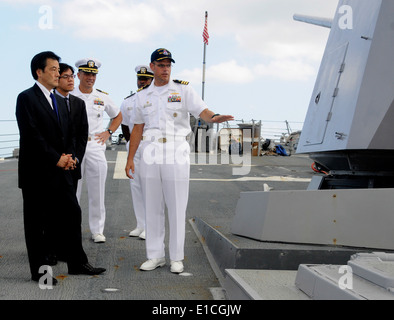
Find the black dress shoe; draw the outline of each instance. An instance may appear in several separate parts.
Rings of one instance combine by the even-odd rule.
[[[67,262],[67,260],[66,256],[62,255],[58,255],[57,257],[57,261],[66,262]]]
[[[48,285],[56,286],[58,282],[56,278],[51,277],[51,279],[48,284],[48,280],[49,280],[47,277],[43,283],[44,284],[50,286]],[[41,277],[43,277],[43,275],[32,275],[32,280],[36,282],[39,282]]]
[[[80,274],[93,275],[98,275],[106,271],[106,269],[102,268],[96,268],[92,266],[88,263],[84,264],[75,266],[69,266],[69,268],[68,273],[74,275]]]
[[[57,264],[58,260],[56,256],[57,255],[51,254],[47,254],[49,255],[45,256],[44,260],[44,264],[51,266],[55,266]]]

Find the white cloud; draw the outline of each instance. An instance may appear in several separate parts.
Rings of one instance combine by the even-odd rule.
[[[316,74],[315,68],[309,64],[299,60],[280,59],[268,61],[266,64],[259,64],[251,66],[241,66],[234,60],[227,61],[207,68],[206,71],[206,80],[211,83],[224,83],[245,84],[253,82],[256,80],[268,77],[288,81],[306,81]],[[189,69],[183,70],[175,75],[181,79],[185,79],[193,84],[201,83],[202,79],[202,71],[199,67],[191,70]]]
[[[221,63],[208,68],[206,77],[216,82],[229,83],[227,82],[234,83],[248,83],[253,81],[253,76],[250,70],[250,68],[238,65],[235,60],[231,60],[226,62]]]
[[[166,1],[152,0],[141,1],[135,0],[71,0],[60,3],[63,18],[65,26],[72,27],[80,37],[99,38],[117,38],[126,42],[142,42],[148,35],[175,36],[184,33],[197,35],[202,33],[204,14],[205,10],[209,10],[208,27],[209,31],[213,38],[223,36],[235,36],[241,48],[248,48],[256,50],[263,54],[278,54],[275,50],[276,44],[284,42],[296,45],[300,41],[311,45],[318,36],[313,26],[304,27],[301,22],[293,22],[292,15],[299,9],[300,13],[311,14],[321,11],[323,16],[330,17],[336,1],[313,0],[314,5],[311,9],[311,0],[245,0],[241,1],[229,0],[217,0],[213,1],[205,0],[186,1],[170,0]],[[304,34],[300,33],[307,30]]]
[[[174,78],[176,78],[180,80],[184,80],[188,81],[193,85],[195,85],[201,83],[202,79],[202,72],[201,68],[196,68],[192,69],[185,69],[180,72],[174,72],[172,73]]]
[[[53,49],[67,62],[71,63],[85,55],[98,57],[103,63],[102,75],[98,79],[98,87],[110,92],[114,101],[122,101],[131,89],[135,88],[134,66],[148,60],[151,50],[159,46],[168,46],[174,53],[176,62],[173,72],[174,78],[190,81],[193,86],[200,87],[202,79],[201,57],[202,51],[202,34],[205,10],[209,12],[208,25],[210,37],[207,55],[206,81],[208,86],[206,99],[219,110],[224,109],[240,118],[251,117],[255,119],[302,119],[313,88],[313,83],[329,31],[328,29],[293,21],[293,13],[332,17],[338,0],[195,0],[191,1],[165,0],[0,0],[2,5],[3,41],[4,47],[15,48],[5,55],[5,60],[14,62],[4,67],[17,66],[18,72],[25,75],[17,86],[4,83],[5,105],[12,105],[18,90],[30,84],[31,78],[25,68],[33,55],[39,50]],[[39,12],[40,5],[50,5],[53,9],[54,30],[37,30],[39,19],[43,16]],[[234,92],[227,93],[229,87],[235,87],[241,92],[247,89],[250,95],[249,103],[257,107],[248,112],[245,100],[243,96]],[[278,114],[279,107],[285,108],[290,105],[291,109],[282,115]],[[224,95],[210,93],[211,85]],[[281,92],[293,92],[279,100]],[[237,85],[231,86],[231,81]]]
[[[328,30],[314,29],[319,27],[312,26],[296,25],[301,23],[291,21],[285,24],[271,22],[263,23],[257,26],[245,26],[239,31],[235,33],[235,37],[240,47],[246,50],[254,52],[264,57],[273,57],[281,59],[298,58],[303,57],[315,61],[320,59],[323,51],[322,45],[326,42],[328,34]]]
[[[35,29],[30,25],[26,24],[21,24],[15,27],[17,28],[17,29],[25,32],[29,32]]]
[[[62,6],[62,18],[65,25],[72,26],[77,37],[93,39],[117,39],[126,42],[137,43],[156,33],[160,32],[163,22],[163,15],[158,9],[148,3],[143,3],[135,1],[127,1],[119,0],[115,1],[103,0],[75,0],[65,2]]]
[[[32,5],[41,4],[50,5],[52,2],[52,0],[0,0],[0,3],[5,3],[15,5]]]
[[[239,83],[248,83],[260,77],[273,77],[290,81],[295,80],[306,80],[316,73],[316,65],[321,59],[329,30],[323,28],[293,21],[293,14],[297,13],[327,17],[332,17],[338,1],[314,0],[246,0],[241,1],[231,0],[202,0],[188,1],[168,0],[164,2],[157,0],[70,0],[59,3],[60,22],[75,34],[78,38],[119,40],[128,44],[154,42],[157,38],[162,43],[170,43],[182,35],[201,36],[205,10],[209,11],[208,26],[211,42],[220,37],[235,39],[237,47],[232,49],[245,52],[251,57],[242,62],[235,60],[225,61],[209,67],[206,71],[206,77],[212,81]],[[178,72],[179,77],[194,82],[201,82],[202,73],[201,69],[185,70]]]
[[[235,60],[231,60],[215,65],[211,66],[206,69],[206,81],[213,83],[228,83],[243,84],[248,83],[253,81],[254,77],[249,68],[238,65]],[[190,70],[184,70],[176,74],[180,79],[184,79],[194,84],[201,83],[202,79],[202,69],[197,68]]]
[[[315,65],[321,59],[328,34],[328,29],[293,21],[293,14],[297,13],[327,17],[332,17],[338,1],[314,0],[246,0],[241,1],[229,0],[203,0],[187,1],[169,0],[165,2],[154,0],[139,1],[135,0],[70,0],[61,3],[62,23],[66,26],[72,26],[72,30],[78,38],[100,39],[117,39],[126,43],[144,43],[148,40],[153,42],[157,39],[164,43],[174,41],[183,34],[194,36],[201,35],[205,10],[209,11],[208,26],[211,42],[220,37],[234,38],[237,44],[236,50],[247,52],[252,58],[241,65],[237,60],[226,61],[208,68],[205,75],[212,81],[243,83],[251,82],[257,77],[269,76],[287,80],[305,80],[316,72]],[[201,81],[201,70],[185,70],[178,75],[187,79]],[[265,63],[256,62],[255,59],[265,61]],[[254,68],[254,75],[249,71]]]
[[[299,60],[271,60],[267,65],[261,64],[257,65],[254,69],[257,75],[264,77],[271,77],[283,80],[290,81],[305,81],[310,79],[310,77],[315,75],[315,69],[309,64],[303,62]]]

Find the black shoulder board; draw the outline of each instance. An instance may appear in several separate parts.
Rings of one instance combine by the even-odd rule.
[[[107,95],[108,95],[108,93],[103,91],[99,89],[95,89],[98,91]]]
[[[149,83],[148,85],[146,85],[138,89],[137,92],[139,92],[143,90],[144,89],[148,88],[149,87]]]
[[[125,100],[136,94],[135,92],[126,97],[123,99]]]
[[[187,85],[190,83],[188,81],[178,80],[173,80],[174,83],[183,84],[183,85]]]

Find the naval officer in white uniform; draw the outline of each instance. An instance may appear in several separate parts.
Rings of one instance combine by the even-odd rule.
[[[137,92],[134,119],[134,127],[130,138],[129,153],[125,170],[128,177],[132,179],[135,172],[135,167],[133,159],[141,140],[140,153],[141,153],[140,172],[142,192],[146,209],[146,247],[148,260],[140,266],[141,270],[153,270],[166,264],[164,239],[165,235],[165,218],[161,207],[163,198],[167,207],[170,233],[169,238],[169,252],[171,264],[171,272],[176,273],[183,272],[186,213],[189,189],[190,159],[189,160],[190,147],[185,137],[191,132],[189,112],[207,122],[221,122],[233,120],[232,116],[215,114],[209,110],[204,102],[186,81],[171,80],[171,67],[174,62],[171,52],[161,47],[152,53],[150,66],[154,74],[154,81],[150,86]]]
[[[139,169],[137,169],[137,174],[133,175],[134,179],[130,179],[130,184],[133,207],[137,225],[129,234],[130,237],[138,237],[145,240],[145,210],[140,183],[139,173]],[[129,145],[130,133],[134,127],[133,112],[135,104],[136,93],[132,93],[131,95],[125,98],[120,107],[123,119],[122,122],[122,132],[127,142],[126,145],[127,150],[129,150]],[[153,79],[153,72],[147,65],[140,65],[134,68],[137,76],[137,85],[138,89],[150,85]],[[138,168],[140,157],[139,149],[138,148],[134,158],[134,164],[136,168]]]
[[[75,64],[78,69],[78,77],[81,83],[71,93],[85,101],[88,119],[89,133],[85,156],[81,165],[81,169],[82,179],[78,181],[77,196],[79,201],[82,189],[82,181],[85,179],[88,193],[89,215],[89,225],[93,241],[97,243],[105,242],[104,230],[106,211],[104,199],[105,199],[105,185],[107,173],[107,161],[105,155],[106,146],[105,142],[110,138],[112,133],[117,130],[122,120],[122,115],[119,109],[109,97],[107,93],[94,88],[97,73],[101,64],[98,60],[91,58],[77,60]],[[104,130],[103,116],[105,111],[112,120],[108,129]]]

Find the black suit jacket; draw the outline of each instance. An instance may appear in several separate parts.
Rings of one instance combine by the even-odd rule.
[[[60,119],[60,124],[52,108],[39,87],[36,83],[33,87],[24,91],[18,95],[16,109],[16,115],[20,133],[20,142],[18,186],[21,188],[55,188],[64,183],[72,185],[72,180],[71,171],[64,170],[56,166],[60,158],[63,153],[75,155],[74,149],[75,141],[67,108],[63,99],[61,99],[56,95]]]
[[[75,155],[79,162],[76,168],[72,173],[75,179],[81,179],[81,164],[85,153],[88,136],[88,120],[86,110],[86,106],[84,100],[80,99],[80,98],[70,94],[69,96],[70,112],[70,116],[74,134],[75,136]]]
[[[33,276],[38,275],[40,265],[46,264],[45,255],[52,252],[64,254],[69,266],[82,264],[88,261],[82,246],[81,221],[81,210],[76,197],[72,174],[72,170],[65,170],[56,166],[63,153],[75,155],[74,149],[75,140],[68,110],[64,100],[56,95],[60,121],[60,123],[50,104],[36,83],[32,88],[25,90],[17,96],[16,115],[20,133],[19,172],[19,186],[22,190],[25,237],[31,272]],[[68,237],[61,237],[57,235],[65,233]]]

